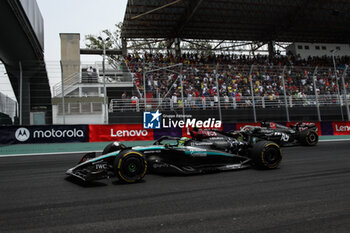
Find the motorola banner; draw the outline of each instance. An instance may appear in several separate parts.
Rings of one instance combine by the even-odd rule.
[[[7,127],[0,127],[0,144],[14,144],[37,143],[54,143],[77,142],[87,142],[89,134],[87,125],[55,125],[51,126],[29,126],[13,127],[15,126]]]

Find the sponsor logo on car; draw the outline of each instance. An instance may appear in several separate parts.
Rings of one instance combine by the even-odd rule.
[[[95,166],[97,170],[102,170],[107,169],[107,164],[96,164]]]
[[[153,166],[153,168],[165,168],[169,167],[169,165],[164,163],[154,163]]]

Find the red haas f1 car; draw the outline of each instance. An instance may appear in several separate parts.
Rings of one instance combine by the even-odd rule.
[[[162,137],[156,141],[153,145],[147,146],[126,147],[125,145],[117,142],[109,144],[99,157],[94,153],[89,153],[84,156],[76,166],[66,171],[67,175],[74,177],[87,182],[117,176],[121,182],[132,183],[140,181],[145,176],[147,172],[153,173],[170,174],[182,174],[186,175],[213,172],[233,170],[241,169],[251,167],[262,169],[273,169],[278,167],[282,159],[282,154],[280,148],[276,143],[269,141],[260,141],[256,142],[248,141],[239,141],[224,133],[216,132],[216,137],[212,137],[196,139],[166,137]]]
[[[289,127],[275,123],[271,122],[261,122],[261,126],[255,126],[247,125],[242,128],[238,131],[230,131],[226,134],[230,137],[235,138],[239,140],[251,140],[249,139],[258,140],[265,140],[272,141],[276,143],[281,146],[303,145],[306,146],[314,146],[318,143],[318,139],[317,128],[315,124],[311,123],[305,123],[299,122]],[[197,134],[209,134],[204,131],[198,131],[194,138],[198,138]],[[212,134],[215,138],[214,130]]]
[[[261,122],[261,127],[257,126],[246,126],[236,133],[242,133],[243,135],[247,135],[265,140],[273,141],[281,146],[301,145],[308,146],[315,146],[318,142],[317,126],[313,123],[307,123],[299,122],[288,127],[276,123],[270,122]]]

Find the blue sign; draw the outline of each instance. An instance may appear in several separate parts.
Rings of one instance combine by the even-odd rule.
[[[160,114],[158,109],[156,112],[144,112],[143,115],[143,128],[146,129],[161,129],[161,112]]]

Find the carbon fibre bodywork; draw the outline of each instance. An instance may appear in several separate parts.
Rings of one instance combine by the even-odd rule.
[[[232,170],[247,168],[254,165],[254,159],[250,155],[254,146],[247,142],[239,142],[238,140],[222,135],[222,137],[211,138],[202,140],[187,140],[183,145],[179,145],[179,138],[164,137],[156,141],[154,145],[146,146],[126,147],[118,142],[111,152],[97,156],[91,153],[85,155],[79,163],[74,167],[66,171],[66,174],[80,179],[84,181],[89,181],[107,178],[115,176],[121,177],[128,182],[128,179],[124,179],[120,171],[122,166],[120,161],[126,156],[130,154],[138,157],[145,161],[145,170],[151,173],[172,174],[185,174],[183,175]],[[278,145],[272,142],[266,142],[266,148],[273,147],[279,156],[281,153]],[[162,144],[164,140],[171,140],[175,139],[177,143],[172,145],[167,143]],[[131,172],[133,169],[130,165],[127,169]],[[137,160],[134,164],[141,164]],[[262,153],[267,149],[261,149]],[[276,164],[277,167],[281,159]]]
[[[318,142],[317,128],[315,124],[311,123],[307,123],[299,122],[295,124],[290,125],[290,127],[285,126],[277,123],[271,122],[261,122],[261,126],[246,126],[241,129],[238,133],[245,135],[245,138],[250,137],[255,137],[263,140],[267,140],[275,142],[281,146],[303,145],[310,146],[315,146]],[[235,134],[235,132],[232,133]]]
[[[196,130],[191,132],[192,138],[197,140],[199,139],[217,137],[217,135],[224,135],[231,138],[236,139],[240,141],[253,141],[253,142],[261,140],[272,141],[276,143],[281,146],[287,146],[300,145],[313,146],[318,143],[318,139],[317,128],[315,124],[311,123],[305,123],[299,122],[289,127],[277,123],[269,122],[260,122],[261,126],[257,126],[247,125],[239,130],[234,130],[226,132],[220,132],[222,131],[208,129],[202,130]]]

